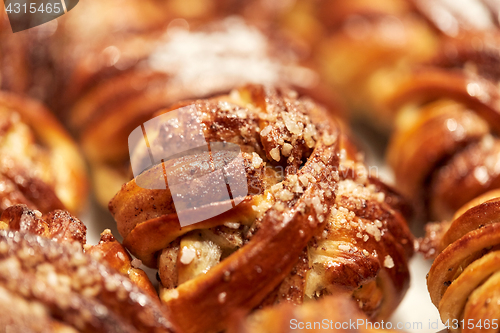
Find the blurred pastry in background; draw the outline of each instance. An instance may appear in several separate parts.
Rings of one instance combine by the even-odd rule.
[[[32,209],[36,209],[45,214],[55,209],[67,209],[74,213],[82,212],[86,205],[87,197],[87,181],[86,168],[77,146],[67,132],[52,114],[39,103],[28,98],[4,92],[0,92],[0,175],[1,179],[0,204],[0,210],[4,210],[8,207],[15,204],[25,204]]]
[[[489,1],[431,1],[419,0],[409,1],[389,0],[375,3],[359,0],[330,2],[328,9],[321,10],[322,16],[316,11],[324,2],[315,3],[310,12],[313,17],[332,17],[331,21],[318,20],[326,29],[314,53],[318,73],[332,84],[347,101],[349,114],[355,116],[361,114],[360,120],[390,139],[387,155],[388,162],[395,172],[395,182],[403,195],[411,201],[422,220],[437,220],[450,219],[456,210],[474,197],[498,187],[497,152],[497,139],[499,127],[498,89],[500,52],[500,32],[498,28],[499,6]]]
[[[388,150],[388,162],[395,171],[396,181],[402,192],[417,205],[424,216],[432,220],[449,220],[460,207],[477,196],[500,186],[500,174],[498,168],[500,157],[500,142],[498,138],[500,127],[500,93],[498,89],[499,75],[496,64],[500,58],[500,34],[467,35],[448,43],[444,46],[456,51],[452,57],[445,54],[435,60],[435,65],[416,69],[403,80],[391,98],[391,104],[396,115],[395,131],[391,138]],[[477,49],[474,45],[482,45],[481,49]]]
[[[391,97],[415,66],[432,63],[444,53],[450,58],[460,58],[461,50],[455,46],[459,40],[478,41],[486,33],[498,31],[499,5],[494,1],[465,0],[457,2],[442,0],[438,1],[416,0],[387,0],[374,2],[365,0],[343,1],[299,1],[291,1],[275,18],[275,23],[282,31],[307,45],[310,52],[312,65],[322,78],[330,84],[332,91],[338,92],[347,102],[351,115],[365,121],[369,119],[370,126],[377,128],[384,136],[393,126],[395,114],[390,102]],[[477,52],[485,54],[482,47],[488,48],[487,43],[479,42],[473,45]]]
[[[434,55],[438,41],[436,33],[423,18],[416,14],[412,1],[398,0],[370,1],[362,0],[320,1],[315,16],[322,27],[326,27],[322,37],[317,40],[314,56],[317,71],[330,83],[331,89],[337,91],[347,102],[351,116],[358,117],[365,120],[369,119],[370,125],[383,130],[391,127],[393,119],[384,103],[384,98],[397,84],[398,77],[410,69],[413,64],[428,61]]]
[[[106,1],[87,1],[79,2],[75,14],[71,11],[57,19],[31,29],[13,34],[5,10],[0,15],[0,89],[25,94],[47,103],[53,111],[62,116],[77,98],[95,83],[109,75],[115,75],[132,67],[149,52],[148,44],[161,36],[170,23],[177,18],[182,22],[188,20],[194,24],[222,18],[228,15],[235,9],[240,7],[233,1],[170,0],[166,1],[148,0],[140,1],[104,0]],[[118,49],[120,61],[116,60]]]
[[[31,29],[14,33],[12,32],[6,12],[3,9],[0,14],[0,90],[13,92],[22,95],[26,95],[44,102],[51,94],[55,94],[55,81],[56,77],[53,71],[53,64],[48,47],[47,38],[53,34],[57,27],[57,21],[55,20]]]
[[[64,95],[49,101],[49,105],[64,116],[75,102],[101,81],[139,69],[147,70],[148,65],[143,63],[158,46],[168,41],[168,35],[180,30],[197,32],[207,30],[206,24],[215,23],[235,15],[245,18],[247,24],[264,28],[268,28],[288,6],[286,1],[281,0],[271,4],[260,0],[244,1],[230,0],[214,1],[192,0],[169,0],[165,1],[149,0],[138,2],[131,0],[108,0],[104,1],[87,1],[79,3],[77,12],[70,12],[59,19],[58,27],[47,43],[55,65],[58,91],[65,91]],[[255,44],[255,38],[245,39],[248,35],[240,35],[234,43],[233,48],[246,47],[239,52],[244,52],[254,45],[257,49],[252,52],[268,52]],[[194,41],[190,41],[186,46],[187,51],[191,49]],[[220,30],[228,29],[221,24]],[[198,46],[207,48],[206,43]],[[136,87],[139,91],[141,80]],[[264,21],[266,24],[257,24]],[[177,40],[181,37],[176,35]],[[279,49],[279,45],[274,46]]]

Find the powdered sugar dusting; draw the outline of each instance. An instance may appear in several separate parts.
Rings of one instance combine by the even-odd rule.
[[[293,64],[284,64],[279,58],[270,56],[270,41],[257,29],[248,25],[241,19],[237,17],[229,17],[213,28],[205,31],[190,32],[181,29],[170,32],[164,36],[166,40],[158,46],[147,61],[147,65],[154,70],[160,71],[172,75],[173,82],[184,86],[189,85],[190,90],[200,90],[193,92],[199,95],[204,95],[216,90],[231,89],[234,85],[246,83],[276,84],[274,83],[290,80],[296,85],[305,86],[303,77],[307,77],[307,69]]]

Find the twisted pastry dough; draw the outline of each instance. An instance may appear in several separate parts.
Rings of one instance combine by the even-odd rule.
[[[434,250],[439,254],[435,260],[428,275],[428,289],[433,303],[439,310],[442,321],[450,326],[450,332],[498,331],[498,322],[495,329],[494,319],[498,320],[500,313],[500,308],[498,304],[498,265],[500,258],[498,250],[500,208],[500,190],[494,190],[477,198],[460,209],[449,226],[444,226],[445,230],[441,232],[442,236],[434,240]]]
[[[41,105],[29,99],[6,93],[0,92],[0,181],[2,188],[0,195],[0,211],[14,204],[25,204],[44,213],[60,208],[66,208],[73,212],[80,211],[86,199],[87,193],[86,175],[84,163],[74,142],[53,116]]]
[[[318,47],[319,62],[324,64],[321,70],[348,100],[352,111],[360,110],[368,113],[371,125],[381,125],[395,130],[388,149],[388,161],[395,171],[397,184],[405,195],[426,215],[432,219],[449,219],[459,207],[485,191],[498,187],[497,172],[494,167],[497,158],[498,144],[489,134],[498,133],[499,116],[497,83],[499,78],[498,65],[499,58],[498,5],[485,1],[457,2],[416,0],[412,1],[389,0],[374,4],[369,1],[332,1],[329,8],[336,10],[322,10],[323,16],[331,16],[330,30],[324,31]],[[318,16],[324,2],[320,1],[306,15]],[[454,191],[458,184],[462,191]],[[448,25],[442,17],[449,18]]]
[[[102,234],[98,244],[92,246],[86,243],[86,226],[79,220],[66,211],[60,210],[55,210],[43,216],[39,211],[34,211],[23,205],[15,205],[6,209],[2,214],[0,218],[0,229],[18,231],[38,235],[58,242],[67,243],[78,243],[83,246],[86,253],[91,255],[96,259],[107,264],[122,274],[129,277],[132,282],[139,286],[142,290],[153,298],[158,299],[157,294],[147,276],[142,270],[135,267],[132,262],[132,258],[121,244],[115,240],[113,236],[109,230],[105,230]]]
[[[419,15],[413,1],[397,0],[370,1],[364,0],[348,0],[334,1],[320,0],[309,6],[302,5],[308,9],[302,15],[320,23],[320,31],[310,31],[305,37],[310,38],[309,33],[321,35],[313,39],[313,44],[315,67],[324,78],[347,102],[351,115],[370,120],[370,125],[379,127],[384,130],[391,127],[393,117],[384,103],[384,96],[392,91],[399,76],[414,64],[428,61],[435,54],[438,41],[437,33],[427,23],[426,18]],[[304,3],[309,1],[298,1],[298,3]],[[288,27],[294,30],[298,28]]]
[[[474,38],[484,43],[485,47],[482,52],[472,50],[471,39],[464,38],[450,43],[460,50],[458,57],[444,57],[436,61],[444,68],[428,67],[416,71],[403,80],[398,90],[392,97],[393,110],[397,110],[396,132],[392,136],[387,155],[389,164],[394,168],[396,178],[402,192],[427,211],[431,219],[440,220],[449,220],[457,209],[480,194],[499,187],[499,174],[496,166],[500,157],[499,153],[500,143],[497,137],[500,121],[498,103],[500,96],[493,77],[495,73],[489,71],[489,77],[481,76],[491,65],[491,57],[498,57],[499,44],[487,36],[482,39]]]
[[[495,228],[497,199],[487,198],[461,209],[459,208],[474,198],[499,187],[498,173],[499,155],[498,127],[499,123],[498,92],[498,73],[499,49],[497,23],[489,20],[498,17],[498,8],[492,8],[491,17],[483,21],[467,20],[467,13],[456,12],[449,16],[454,23],[446,28],[439,22],[432,22],[430,11],[426,12],[425,1],[418,1],[415,10],[431,20],[435,29],[431,35],[442,43],[439,47],[433,46],[430,50],[430,58],[418,60],[427,64],[420,66],[390,66],[385,68],[376,63],[367,80],[355,67],[354,74],[360,75],[362,85],[371,89],[369,94],[364,95],[367,108],[375,115],[387,118],[395,129],[388,148],[388,161],[394,170],[399,188],[409,198],[432,220],[450,220],[456,212],[452,223],[435,224],[428,228],[428,237],[420,244],[421,250],[432,256],[442,251],[432,266],[428,279],[429,291],[434,304],[439,308],[443,322],[451,326],[453,331],[485,331],[484,320],[489,320],[489,329],[493,330],[492,320],[499,318],[494,291],[496,279],[494,275],[496,238],[498,233]],[[474,23],[490,25],[489,27],[474,27],[468,31],[463,27],[471,27]],[[438,2],[427,2],[430,7],[444,5]],[[464,318],[466,326],[456,327]],[[483,325],[482,329],[478,327],[479,319]],[[474,325],[467,325],[470,318]]]
[[[311,51],[313,68],[347,100],[351,113],[370,120],[370,125],[385,131],[392,128],[396,112],[390,102],[392,94],[398,90],[407,73],[412,71],[415,65],[431,63],[435,57],[443,53],[452,58],[460,59],[460,49],[448,43],[462,36],[467,36],[472,45],[482,33],[497,29],[500,9],[496,1],[476,0],[455,2],[440,0],[433,1],[423,0],[386,0],[374,2],[365,0],[333,1],[322,0],[311,2],[298,0],[292,2],[281,12],[276,14],[278,25],[294,37],[305,41]],[[478,42],[470,48],[486,55],[487,42]],[[496,73],[498,67],[493,65],[489,69]]]
[[[38,27],[12,34],[6,13],[2,13],[1,19],[4,24],[0,25],[0,48],[1,88],[29,94],[45,102],[62,118],[66,119],[66,114],[75,101],[100,81],[113,76],[120,76],[133,69],[149,52],[168,26],[174,28],[192,22],[197,24],[229,15],[234,7],[233,1],[169,0],[165,1],[145,0],[139,3],[135,1],[107,0],[103,1],[86,1],[79,3],[77,10]]]
[[[4,330],[18,332],[173,332],[174,328],[168,319],[168,313],[160,304],[156,293],[144,272],[137,268],[132,267],[131,258],[122,246],[114,240],[109,231],[104,232],[98,245],[92,246],[85,244],[86,228],[79,220],[64,211],[55,211],[45,216],[22,205],[15,205],[5,210],[0,219],[0,252],[0,295],[2,312],[0,316],[0,327]],[[82,244],[86,251],[82,251]]]
[[[412,237],[400,212],[401,198],[374,177],[369,177],[357,151],[335,121],[320,107],[308,99],[300,98],[292,91],[249,84],[221,97],[179,104],[194,106],[193,112],[203,125],[205,138],[209,141],[225,141],[240,145],[250,192],[238,206],[222,214],[196,224],[180,227],[170,190],[150,190],[139,187],[135,179],[125,184],[108,205],[128,249],[149,266],[158,267],[161,284],[160,298],[167,304],[180,327],[187,332],[215,332],[227,327],[231,315],[237,308],[245,312],[259,305],[265,306],[285,302],[299,304],[306,300],[337,293],[352,295],[364,311],[374,318],[385,318],[390,314],[406,291],[409,279],[407,261],[413,252]],[[175,169],[177,177],[195,172],[200,165],[188,157],[157,165],[147,171]],[[165,146],[164,135],[148,136],[152,146]],[[198,191],[206,191],[211,184],[201,183]],[[180,131],[175,135],[184,136],[181,123],[174,126]],[[196,209],[209,211],[210,205]]]
[[[293,6],[293,2],[281,1],[271,4],[261,0],[244,1],[232,0],[213,1],[195,0],[169,0],[163,1],[145,0],[140,3],[130,0],[116,0],[96,1],[92,0],[78,3],[78,10],[38,27],[12,34],[6,13],[0,14],[0,88],[20,93],[26,93],[43,101],[63,119],[68,119],[68,113],[76,102],[95,89],[95,85],[120,76],[123,80],[112,80],[121,84],[120,90],[127,89],[122,98],[138,91],[149,92],[152,88],[143,82],[161,80],[165,78],[158,74],[152,76],[144,66],[149,55],[155,50],[165,34],[199,29],[207,23],[215,22],[234,15],[238,15],[274,34],[281,17]],[[278,39],[279,48],[287,48],[283,54],[290,58],[301,58],[308,53],[307,44],[301,41],[291,49],[283,39]],[[130,85],[130,74],[137,71],[138,82],[126,89],[123,85]],[[239,41],[235,42],[234,49],[249,47]],[[78,129],[78,124],[70,123]],[[203,39],[196,41],[201,45]],[[111,89],[109,84],[104,86]]]

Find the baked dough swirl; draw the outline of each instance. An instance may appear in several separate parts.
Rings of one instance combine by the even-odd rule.
[[[499,171],[495,168],[500,158],[500,142],[498,138],[500,119],[499,101],[500,97],[496,83],[500,77],[495,71],[488,70],[499,60],[500,43],[497,34],[475,34],[451,40],[443,47],[443,54],[435,60],[435,65],[417,69],[400,81],[399,87],[393,94],[389,103],[397,116],[395,124],[396,132],[392,135],[388,150],[388,161],[395,171],[396,180],[402,192],[424,210],[432,220],[449,220],[462,205],[485,192],[500,187]],[[478,51],[473,45],[473,39],[485,46]],[[457,51],[453,57],[444,53],[447,48]]]
[[[115,241],[108,230],[103,233],[99,244],[95,246],[86,244],[86,229],[82,222],[65,211],[57,210],[43,216],[40,212],[31,210],[26,205],[14,205],[5,210],[0,217],[0,294],[1,300],[0,328],[7,331],[20,332],[170,332],[177,331],[168,319],[168,311],[160,304],[157,294],[144,272],[132,265],[131,258],[123,247]]]
[[[401,198],[374,177],[370,176],[357,151],[339,125],[325,110],[307,98],[299,98],[296,92],[287,89],[248,85],[234,90],[229,94],[210,99],[181,103],[177,107],[191,105],[193,112],[203,125],[205,138],[209,141],[229,142],[240,146],[250,192],[235,208],[196,224],[180,227],[170,191],[145,189],[137,185],[138,178],[126,183],[108,205],[124,238],[124,245],[147,265],[158,268],[161,287],[160,298],[171,310],[176,322],[186,332],[215,332],[227,327],[231,315],[237,309],[246,312],[258,306],[269,306],[279,303],[297,304],[329,294],[344,293],[355,298],[361,308],[373,318],[385,318],[390,314],[406,291],[409,279],[407,262],[413,251],[412,237],[399,210],[403,204]],[[187,156],[154,166],[141,175],[171,167],[181,179],[182,174],[196,172],[197,164]],[[151,146],[166,144],[162,140],[166,134],[151,138],[148,134]],[[210,184],[200,183],[198,191],[208,190]],[[181,122],[174,128],[183,129]]]
[[[426,245],[434,245],[423,250],[439,253],[430,270],[427,279],[429,292],[433,303],[439,310],[442,321],[450,326],[450,332],[483,332],[496,331],[494,321],[499,319],[500,311],[498,290],[499,276],[498,271],[500,256],[498,249],[500,231],[500,190],[494,190],[475,199],[460,209],[451,223],[443,226],[435,240],[428,239]]]
[[[330,17],[330,29],[319,39],[317,56],[323,66],[319,70],[347,99],[351,113],[364,112],[363,122],[369,119],[371,128],[384,129],[383,134],[391,136],[387,160],[395,172],[396,183],[403,194],[414,203],[423,219],[439,220],[450,219],[458,208],[475,197],[498,186],[498,172],[494,168],[498,159],[498,144],[497,140],[499,117],[498,101],[499,59],[498,6],[486,1],[471,1],[468,6],[463,2],[414,0],[410,1],[386,0],[376,3],[364,0],[349,1],[318,1],[305,15],[322,17],[322,26],[329,26],[325,18]],[[329,3],[329,10],[316,11]],[[444,17],[448,18],[450,24],[446,24]]]

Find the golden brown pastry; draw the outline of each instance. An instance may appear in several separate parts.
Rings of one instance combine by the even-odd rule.
[[[477,35],[448,43],[458,51],[453,57],[442,56],[436,60],[436,66],[421,68],[408,75],[391,98],[392,109],[397,116],[395,125],[396,130],[391,139],[388,149],[388,162],[394,169],[397,183],[404,194],[422,208],[432,220],[449,220],[456,210],[469,201],[485,192],[500,187],[499,172],[497,166],[500,156],[500,142],[497,137],[500,126],[499,92],[496,81],[500,78],[496,72],[490,70],[498,60],[500,45],[498,35],[485,34],[481,40]],[[471,43],[473,39],[486,46],[481,51],[475,50]]]
[[[102,262],[106,262],[110,266],[118,271],[122,274],[129,277],[132,282],[138,286],[153,299],[158,300],[158,294],[144,271],[139,268],[142,263],[137,259],[133,259],[123,246],[114,238],[109,229],[107,229],[101,233],[100,242],[96,245],[85,247],[85,252],[93,256]]]
[[[0,234],[0,265],[3,269],[0,278],[0,292],[3,302],[0,322],[1,328],[16,332],[44,332],[48,331],[65,332],[173,332],[173,327],[167,319],[166,310],[122,275],[84,254],[81,249],[69,244],[59,243],[27,233],[2,230]]]
[[[390,93],[396,85],[400,75],[408,70],[412,65],[428,61],[435,54],[438,41],[437,34],[424,17],[418,15],[412,1],[398,0],[369,1],[365,0],[352,0],[331,1],[326,0],[317,2],[310,15],[318,20],[323,30],[314,47],[315,68],[348,103],[350,113],[370,120],[371,125],[385,129],[390,128],[393,118],[385,104],[384,96]]]
[[[399,87],[416,65],[433,63],[436,57],[444,55],[457,61],[462,57],[461,48],[457,48],[457,41],[465,39],[473,53],[486,55],[485,59],[490,59],[496,56],[489,51],[488,41],[479,40],[483,34],[498,30],[499,5],[494,1],[397,0],[370,1],[364,0],[329,1],[321,0],[312,2],[298,0],[280,23],[283,29],[308,41],[309,47],[313,50],[314,68],[347,100],[351,114],[362,115],[362,120],[368,118],[372,126],[385,131],[392,128],[396,112],[390,103],[390,97]],[[490,69],[494,72],[498,72],[497,66],[491,65]]]
[[[1,211],[14,204],[25,204],[44,213],[57,209],[67,208],[72,212],[80,212],[86,202],[87,194],[86,172],[84,163],[75,144],[68,134],[50,112],[38,103],[30,99],[4,92],[0,92],[0,207]]]
[[[337,295],[333,295],[322,298],[316,302],[308,302],[300,306],[295,306],[291,304],[282,304],[273,308],[269,308],[257,311],[253,314],[246,318],[238,318],[237,314],[227,333],[251,333],[255,332],[270,333],[285,333],[294,330],[311,332],[391,332],[390,330],[376,329],[384,326],[380,323],[372,323],[367,316],[363,314],[353,301],[347,297]]]
[[[60,242],[71,243],[78,243],[83,246],[86,242],[86,227],[81,221],[66,211],[60,210],[56,210],[44,215],[39,211],[30,209],[25,205],[13,205],[4,210],[0,217],[0,225],[2,229],[17,231],[34,234]]]
[[[99,261],[105,263],[127,277],[155,300],[159,298],[145,272],[138,268],[142,263],[136,259],[134,261],[122,245],[116,241],[109,230],[105,230],[101,235],[100,241],[97,245],[93,245],[86,244],[86,226],[78,219],[66,211],[60,210],[56,210],[44,215],[39,211],[30,209],[25,205],[13,205],[5,210],[0,217],[0,229],[10,230],[23,232],[41,236],[58,242],[67,243],[78,243],[83,246],[86,253],[91,255]]]
[[[316,49],[317,68],[347,98],[352,114],[360,110],[366,112],[371,125],[377,128],[396,129],[388,149],[388,161],[395,171],[397,185],[425,217],[435,220],[449,219],[459,207],[485,191],[498,187],[497,172],[494,168],[498,148],[496,138],[488,134],[497,134],[499,129],[498,89],[500,50],[500,36],[498,28],[498,6],[488,1],[457,2],[417,0],[409,1],[387,0],[379,2],[358,0],[354,1],[316,2],[304,15],[323,18],[319,21],[330,29],[322,30]],[[324,8],[328,2],[330,10]],[[461,190],[452,190],[458,186]]]
[[[427,237],[420,242],[419,249],[430,257],[438,256],[429,273],[428,282],[431,298],[440,311],[442,320],[455,331],[497,331],[491,320],[498,317],[494,288],[493,256],[497,245],[493,240],[498,232],[494,229],[498,199],[487,200],[500,195],[488,193],[484,199],[480,196],[499,187],[498,167],[500,159],[498,92],[500,49],[498,26],[498,7],[486,8],[487,1],[475,3],[484,10],[487,19],[473,20],[474,10],[467,12],[458,10],[465,2],[414,1],[413,12],[427,20],[430,39],[416,39],[429,47],[427,57],[416,57],[419,50],[405,49],[410,55],[400,63],[386,65],[371,61],[367,64],[374,67],[370,71],[353,63],[353,73],[359,75],[358,85],[369,92],[360,94],[351,86],[347,86],[350,92],[362,97],[363,107],[369,110],[373,117],[381,117],[395,128],[388,149],[388,162],[394,170],[398,187],[417,206],[422,218],[441,221],[427,226]],[[357,29],[373,18],[365,14],[355,20]],[[350,48],[342,48],[339,54],[350,54]],[[479,198],[465,208],[460,208],[474,198]],[[395,13],[399,21],[403,22],[401,13]],[[392,30],[393,35],[404,30]]]
[[[171,310],[174,319],[185,332],[215,332],[226,328],[234,311],[239,310],[245,313],[256,307],[283,303],[300,304],[306,300],[339,293],[353,297],[371,318],[387,318],[399,302],[407,289],[409,278],[407,262],[413,251],[412,237],[399,210],[401,198],[369,173],[361,156],[338,124],[322,107],[288,89],[248,85],[216,98],[181,103],[171,109],[187,107],[202,125],[204,136],[208,142],[226,142],[239,145],[249,190],[235,208],[201,222],[180,227],[181,215],[173,200],[179,196],[169,187],[162,189],[145,189],[171,172],[180,180],[203,171],[202,153],[178,157],[153,166],[123,186],[108,205],[127,248],[147,265],[158,268],[161,287],[160,298]],[[152,147],[175,147],[189,128],[182,118],[176,118],[175,123],[167,122],[147,135]],[[211,210],[226,203],[220,193],[214,191],[212,203],[191,210],[183,208],[182,213],[210,214]],[[197,183],[196,195],[211,191],[211,180]],[[213,158],[216,165],[225,159],[215,154]],[[236,173],[227,172],[229,178],[236,177]],[[172,136],[174,141],[163,141]]]
[[[131,131],[152,116],[156,111],[184,99],[201,98],[227,92],[234,86],[249,83],[290,85],[313,93],[320,99],[331,100],[331,95],[321,90],[318,75],[300,63],[302,56],[282,37],[275,37],[256,28],[241,18],[232,17],[189,30],[188,25],[172,26],[160,32],[143,47],[131,46],[133,50],[138,50],[144,54],[130,69],[107,75],[101,80],[92,80],[92,87],[79,94],[68,115],[69,126],[76,131],[92,169],[94,187],[99,201],[104,207],[123,183],[130,179],[127,138]],[[116,61],[124,61],[124,51],[113,45]],[[120,67],[118,62],[113,67]],[[73,75],[79,75],[77,70]]]
[[[166,28],[174,18],[183,17],[195,20],[215,17],[213,5],[199,0],[185,1],[170,0],[166,1],[145,0],[140,3],[129,1],[104,0],[79,2],[76,10],[40,26],[23,31],[12,33],[6,12],[2,11],[0,15],[0,86],[2,90],[24,93],[48,103],[51,109],[61,116],[83,92],[105,76],[118,75],[141,59],[148,50],[143,47],[153,40],[158,38],[162,29]],[[120,59],[116,67],[112,60],[116,55],[112,50],[118,50]]]
[[[434,245],[430,248],[438,254],[433,264],[427,278],[429,292],[433,303],[439,310],[442,320],[449,328],[450,332],[498,332],[498,320],[500,313],[500,308],[498,300],[498,270],[500,257],[498,250],[500,230],[500,190],[494,190],[483,195],[468,203],[456,213],[452,222],[445,226],[439,237],[430,242]]]
[[[57,21],[51,21],[45,24],[26,30],[13,33],[5,9],[0,14],[0,90],[4,90],[29,96],[44,101],[50,96],[55,95],[55,84],[56,76],[54,70],[54,63],[52,58],[48,49],[48,39],[58,27]]]
[[[66,120],[65,115],[76,101],[96,84],[111,77],[123,75],[135,70],[156,47],[157,42],[167,30],[186,29],[196,30],[202,25],[236,15],[242,16],[251,22],[265,28],[272,27],[275,31],[283,18],[294,6],[294,1],[281,0],[270,3],[262,0],[241,1],[235,0],[219,0],[215,1],[195,0],[145,0],[140,3],[130,0],[112,0],[98,1],[92,0],[78,3],[77,9],[41,26],[13,34],[5,11],[0,16],[0,64],[1,88],[21,93],[27,93],[48,103],[51,109]],[[306,38],[300,41],[301,47],[307,49]],[[295,24],[286,24],[287,27],[295,27]],[[293,16],[298,11],[292,10]]]
[[[177,33],[184,31],[201,31],[218,29],[210,24],[237,15],[245,18],[247,23],[256,24],[267,30],[271,25],[276,32],[280,15],[290,6],[285,1],[281,0],[272,5],[262,0],[241,1],[233,0],[213,1],[191,0],[186,1],[176,0],[159,1],[147,0],[139,3],[132,1],[107,0],[105,1],[87,1],[78,5],[78,10],[61,17],[58,28],[50,39],[50,53],[55,65],[59,89],[65,91],[64,96],[56,96],[50,105],[63,114],[69,111],[74,103],[94,88],[95,84],[116,77],[124,76],[125,80],[129,79],[129,74],[137,70],[143,75],[150,74],[150,67],[147,60],[158,47],[174,37],[180,38]],[[255,46],[255,40],[247,39],[248,35],[239,35],[240,39],[236,41],[229,52],[245,52],[250,47]],[[291,57],[304,57],[303,50],[291,50],[286,41],[277,39],[277,48],[287,48],[283,53]],[[184,51],[195,47],[208,48],[201,35],[197,39],[188,41]],[[148,90],[142,81],[133,86],[135,90]],[[235,25],[230,25],[236,34],[242,31]],[[228,41],[218,40],[216,44],[228,46]],[[222,54],[228,54],[227,50],[218,49]],[[254,51],[261,51],[262,47],[257,46]],[[93,17],[92,22],[87,22],[89,16]],[[209,46],[207,53],[214,53]],[[158,73],[151,78],[158,80]]]
[[[174,332],[174,326],[169,322],[167,310],[160,305],[157,295],[143,271],[132,266],[131,258],[122,246],[114,240],[109,231],[104,232],[98,245],[92,246],[85,244],[86,228],[79,220],[65,211],[57,210],[44,216],[38,211],[34,211],[23,205],[14,205],[5,210],[0,217],[0,264],[2,268],[0,276],[0,296],[4,305],[0,317],[0,329],[15,332]]]

